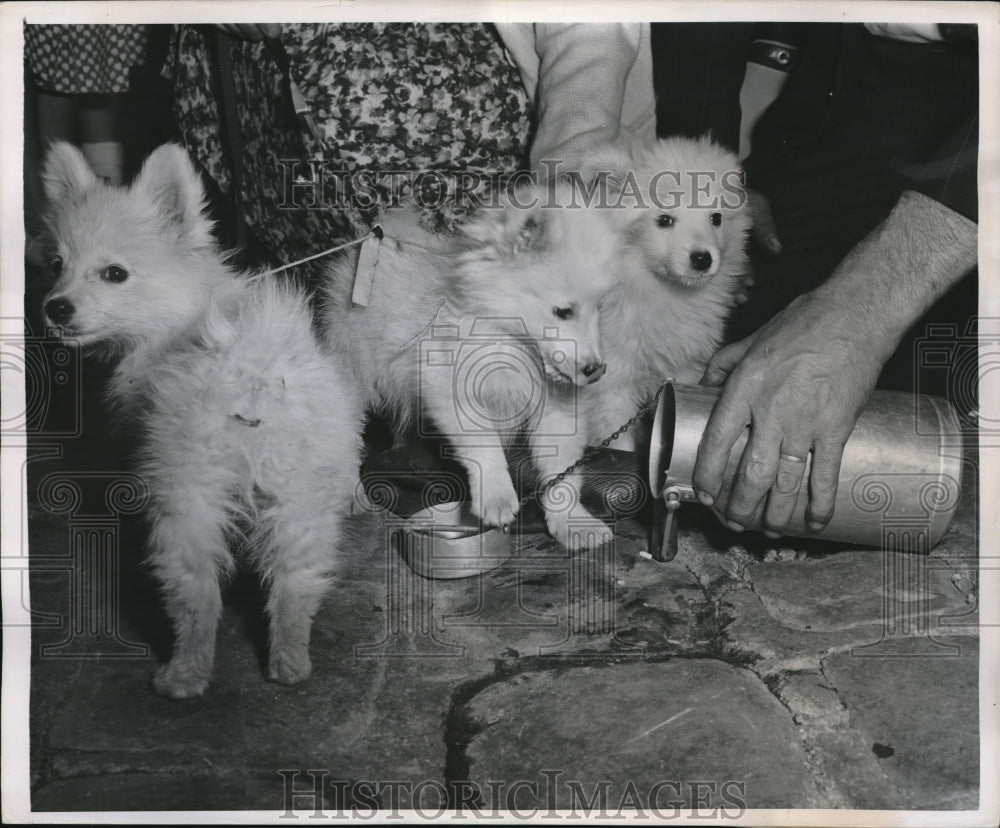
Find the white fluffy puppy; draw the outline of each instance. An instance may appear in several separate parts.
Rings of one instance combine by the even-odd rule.
[[[750,222],[739,164],[734,154],[706,139],[666,138],[649,145],[634,145],[590,159],[588,172],[606,172],[611,186],[609,213],[616,216],[622,237],[619,283],[602,304],[601,336],[608,368],[607,378],[586,393],[585,405],[588,439],[592,444],[600,441],[635,413],[641,404],[651,398],[665,378],[671,377],[681,383],[696,384],[722,340],[725,321],[747,268],[746,243]],[[625,436],[613,445],[618,448],[630,448],[633,442]]]
[[[370,406],[390,409],[403,418],[427,417],[447,439],[468,474],[475,514],[487,525],[510,524],[521,505],[503,453],[504,443],[525,434],[542,483],[550,480],[582,456],[587,434],[578,418],[580,389],[599,385],[605,372],[599,306],[613,285],[620,266],[614,229],[606,210],[572,207],[568,188],[524,187],[496,206],[481,208],[458,235],[428,233],[420,228],[414,208],[387,209],[380,223],[385,233],[366,306],[352,306],[357,254],[345,257],[331,265],[324,327],[335,349],[349,358]],[[612,537],[608,527],[578,506],[556,503],[550,493],[543,498],[549,532],[570,549],[604,544]]]
[[[312,620],[334,570],[342,516],[348,511],[357,488],[363,410],[353,374],[335,363],[312,333],[310,309],[303,293],[276,279],[246,277],[230,270],[214,244],[199,177],[181,147],[166,145],[152,153],[132,187],[110,187],[97,178],[75,147],[57,142],[47,156],[44,172],[57,281],[44,303],[47,320],[80,346],[100,345],[120,355],[110,390],[111,400],[142,425],[141,472],[149,488],[150,563],[161,584],[175,637],[172,659],[153,674],[154,690],[175,699],[200,695],[209,683],[214,659],[216,628],[222,605],[220,583],[235,567],[229,543],[242,533],[248,553],[268,588],[267,610],[270,618],[269,678],[289,685],[308,677],[311,667],[308,650]]]

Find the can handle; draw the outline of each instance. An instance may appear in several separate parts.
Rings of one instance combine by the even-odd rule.
[[[677,514],[681,501],[679,493],[671,488],[664,491],[662,499],[658,497],[654,502],[653,523],[650,546],[650,553],[656,561],[667,562],[672,560],[676,557],[678,550]]]

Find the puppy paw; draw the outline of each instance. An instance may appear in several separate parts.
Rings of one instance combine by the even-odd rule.
[[[155,669],[151,679],[153,690],[160,695],[173,699],[181,699],[197,697],[203,694],[210,681],[210,670],[206,670],[203,666],[184,662],[172,661]]]
[[[520,508],[519,498],[508,473],[485,479],[479,491],[481,495],[478,499],[473,496],[473,511],[485,526],[499,526],[511,524]]]
[[[589,549],[596,549],[611,543],[614,537],[612,530],[604,523],[596,518],[579,519],[569,520],[562,514],[550,515],[546,516],[547,526],[551,535],[562,545],[573,552]]]
[[[308,678],[311,673],[311,662],[307,651],[297,651],[289,648],[272,654],[269,660],[268,676],[271,681],[287,685],[294,685]]]

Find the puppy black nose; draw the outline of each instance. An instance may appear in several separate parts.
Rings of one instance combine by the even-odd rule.
[[[691,264],[696,271],[705,271],[712,267],[712,255],[707,251],[693,251],[690,255]]]
[[[593,383],[599,380],[604,374],[606,370],[606,364],[604,363],[592,362],[585,365],[581,370],[584,376],[588,378],[588,383]]]
[[[75,311],[74,307],[70,301],[64,298],[55,298],[48,301],[45,305],[45,312],[48,318],[53,322],[59,325],[67,324],[73,316]]]

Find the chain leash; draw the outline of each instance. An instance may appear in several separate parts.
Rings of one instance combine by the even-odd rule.
[[[597,445],[587,447],[579,459],[551,479],[520,499],[519,507],[523,507],[536,498],[540,504],[546,492],[563,480],[630,429],[655,409],[666,386],[671,383],[673,379],[667,379],[661,384],[652,398],[641,405],[636,413]],[[273,275],[296,266],[362,243],[372,238],[380,240],[387,236],[380,224],[374,224],[369,232],[365,235],[315,254],[266,271],[264,275]],[[422,248],[445,256],[448,251],[438,250],[412,241],[397,239],[403,243]]]
[[[646,417],[650,412],[654,411],[664,390],[674,380],[668,379],[661,384],[652,398],[641,405],[635,414],[597,445],[587,447],[580,458],[547,482],[537,487],[531,492],[520,499],[519,504],[522,508],[536,498],[540,504],[544,496],[549,489],[561,482],[567,477],[603,450],[609,447],[611,443]]]

